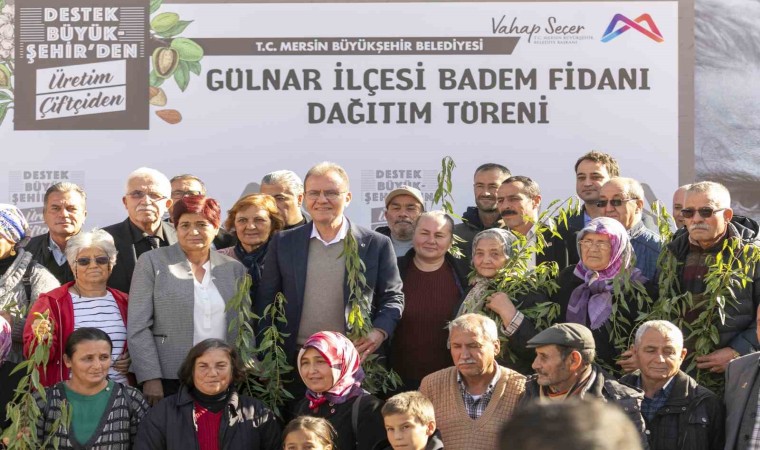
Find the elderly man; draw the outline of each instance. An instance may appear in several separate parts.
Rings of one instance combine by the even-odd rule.
[[[207,192],[205,184],[200,178],[190,174],[184,174],[175,176],[170,180],[172,205],[168,208],[168,217],[164,220],[171,223],[172,211],[177,201],[187,196],[200,195],[205,196]],[[234,246],[235,242],[234,236],[222,228],[220,228],[212,243],[213,249],[222,249]]]
[[[385,201],[386,207],[385,216],[388,226],[378,227],[375,231],[391,238],[396,256],[403,257],[413,246],[414,224],[416,220],[424,210],[424,201],[421,192],[416,188],[409,186],[403,186],[392,191],[386,196]]]
[[[73,281],[74,277],[65,256],[66,245],[68,240],[79,233],[84,223],[87,214],[86,207],[86,195],[83,189],[74,183],[66,182],[59,182],[49,187],[45,194],[43,202],[43,217],[49,231],[33,238],[26,244],[25,250],[31,253],[33,259],[48,269],[53,276],[62,284]]]
[[[523,402],[539,401],[550,402],[576,397],[591,399],[597,398],[620,405],[641,433],[644,441],[644,422],[640,413],[643,395],[640,391],[617,382],[601,368],[593,362],[596,355],[596,347],[591,330],[582,325],[574,323],[565,323],[554,325],[542,331],[528,341],[527,346],[535,349],[536,356],[532,366],[537,374],[527,379]]]
[[[661,237],[646,227],[642,220],[642,216],[644,208],[644,191],[639,182],[631,178],[613,177],[602,186],[597,207],[603,210],[605,216],[616,220],[624,226],[629,235],[636,259],[636,266],[648,280],[653,278],[657,268],[657,261],[661,248]]]
[[[445,345],[448,337],[444,326],[455,316],[462,301],[464,292],[468,285],[469,267],[460,259],[454,258],[448,251],[453,244],[453,219],[442,211],[423,212],[414,223],[413,249],[397,260],[402,280],[405,303],[404,314],[397,328],[392,342],[391,359],[392,368],[402,377],[405,391],[417,389],[423,377],[431,373],[450,366],[451,360]]]
[[[734,360],[730,362],[725,374],[726,379],[724,397],[726,409],[725,450],[749,450],[757,448],[760,440],[760,352],[754,352]],[[760,342],[760,323],[756,329],[757,338]]]
[[[307,223],[308,219],[303,213],[301,209],[304,198],[304,186],[298,175],[291,171],[287,170],[282,170],[269,173],[262,178],[260,192],[271,196],[275,198],[279,210],[285,221],[285,230],[293,228]]]
[[[254,311],[261,316],[265,307],[273,302],[276,294],[281,291],[287,300],[285,311],[287,322],[277,324],[286,335],[284,346],[287,355],[294,360],[299,347],[315,332],[328,330],[346,333],[348,325],[347,320],[350,303],[348,284],[357,281],[347,279],[352,275],[347,269],[345,250],[349,248],[347,238],[350,233],[357,245],[358,256],[364,264],[365,292],[371,302],[371,320],[373,327],[369,335],[354,342],[363,359],[376,351],[384,341],[391,337],[403,310],[404,300],[395,256],[390,240],[385,236],[352,223],[343,215],[352,198],[347,172],[335,163],[323,162],[311,168],[305,177],[306,207],[313,220],[310,224],[276,234],[269,243],[262,279],[255,296]]]
[[[675,277],[664,287],[678,293],[689,292],[694,296],[703,297],[708,288],[717,296],[721,289],[732,294],[734,299],[725,303],[726,320],[722,321],[716,316],[714,325],[719,335],[715,350],[707,355],[696,357],[698,369],[721,374],[732,359],[753,352],[759,347],[755,330],[756,308],[760,302],[760,269],[748,259],[758,251],[758,223],[750,219],[733,215],[730,194],[724,186],[715,182],[701,182],[693,184],[687,191],[684,208],[681,212],[686,222],[686,232],[677,234],[665,248],[667,258],[673,258],[679,267]],[[729,286],[710,287],[705,281],[711,277],[716,255],[721,252],[726,261],[729,251],[722,249],[727,240],[736,245],[734,256],[744,263],[748,278],[741,280],[733,275]],[[703,310],[695,309],[687,313],[687,320],[695,319]],[[668,281],[659,278],[660,283]]]
[[[687,352],[683,345],[683,336],[678,327],[667,321],[656,320],[643,323],[635,333],[634,356],[640,371],[625,376],[619,381],[643,390],[645,395],[641,409],[646,425],[650,450],[676,450],[680,449],[697,450],[721,450],[723,446],[725,416],[721,399],[708,389],[697,384],[696,380],[679,370]]]
[[[536,238],[535,226],[538,220],[541,201],[540,186],[529,177],[521,176],[511,176],[504,181],[497,191],[497,206],[505,227],[516,233],[526,237],[528,245],[534,245]],[[542,253],[533,253],[529,262],[529,267],[533,267],[537,264],[548,261],[556,262],[560,270],[571,264],[564,241],[547,230],[543,235],[545,244]]]
[[[496,192],[503,181],[511,175],[509,169],[503,165],[492,163],[487,163],[478,167],[475,172],[473,187],[476,207],[468,207],[462,217],[463,223],[455,225],[454,234],[463,239],[462,243],[458,244],[464,253],[464,257],[469,263],[472,253],[472,240],[477,233],[489,228],[500,228],[502,224],[496,202]]]
[[[163,216],[172,203],[170,182],[164,174],[154,169],[143,167],[131,173],[127,178],[125,194],[122,199],[128,215],[127,220],[105,227],[105,231],[112,235],[118,252],[117,261],[108,280],[108,286],[126,293],[129,293],[132,276],[137,258],[142,254],[152,249],[171,245],[177,242],[177,235],[173,226],[161,220]]]
[[[500,346],[496,323],[491,319],[481,314],[463,314],[448,324],[449,344],[454,366],[430,374],[422,380],[420,391],[430,399],[435,409],[437,426],[441,432],[447,450],[492,450],[499,447],[501,428],[514,412],[525,388],[525,377],[512,370],[498,365],[496,361]]]
[[[675,224],[677,229],[682,229],[685,225],[685,220],[681,212],[684,206],[686,192],[691,185],[687,184],[677,188],[673,195],[672,206],[672,213]]]

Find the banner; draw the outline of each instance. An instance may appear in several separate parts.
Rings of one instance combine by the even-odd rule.
[[[107,225],[125,218],[122,200],[126,175],[139,166],[155,167],[170,176],[191,172],[204,180],[211,195],[228,208],[244,192],[255,190],[264,173],[287,168],[303,176],[310,166],[325,159],[337,162],[349,171],[353,198],[347,215],[359,224],[382,224],[385,195],[402,184],[420,188],[430,208],[441,158],[451,154],[457,165],[454,177],[457,210],[473,205],[472,174],[479,164],[496,161],[539,182],[545,201],[575,195],[574,162],[593,148],[616,156],[623,174],[647,184],[648,199],[668,199],[678,184],[679,113],[678,6],[677,1],[605,2],[255,3],[162,3],[158,0],[26,0],[21,4],[4,6],[0,20],[0,49],[12,48],[0,55],[0,138],[8,184],[0,184],[0,197],[37,214],[46,188],[58,180],[73,180],[88,191],[88,227]],[[2,31],[9,18],[16,22],[13,42]]]

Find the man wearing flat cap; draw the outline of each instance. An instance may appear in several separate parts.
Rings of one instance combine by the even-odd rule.
[[[425,211],[423,196],[419,190],[410,186],[401,186],[388,194],[385,198],[385,203],[386,207],[385,216],[388,226],[378,227],[375,231],[391,238],[392,244],[397,257],[402,257],[413,247],[414,225],[417,218]]]
[[[560,401],[573,397],[585,399],[596,398],[619,405],[642,433],[642,441],[646,445],[646,439],[644,421],[641,415],[641,404],[644,396],[643,392],[618,382],[594,362],[595,354],[595,343],[591,330],[582,325],[574,323],[563,323],[554,325],[542,331],[528,341],[527,346],[536,350],[536,356],[532,366],[536,374],[527,378],[525,392],[521,404],[536,401],[547,402]]]

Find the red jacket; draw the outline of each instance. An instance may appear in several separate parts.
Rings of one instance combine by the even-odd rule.
[[[47,293],[40,294],[37,300],[30,309],[23,332],[24,354],[28,359],[33,350],[34,336],[32,325],[35,319],[34,312],[44,313],[49,310],[49,318],[53,325],[54,329],[50,351],[49,361],[44,371],[40,371],[40,382],[44,387],[52,386],[61,381],[68,379],[68,371],[62,359],[65,352],[65,344],[69,336],[74,330],[74,315],[72,298],[68,290],[75,282],[70,282]],[[113,295],[126,326],[128,310],[128,295],[118,290],[109,288],[107,290]],[[125,342],[124,352],[127,348]]]

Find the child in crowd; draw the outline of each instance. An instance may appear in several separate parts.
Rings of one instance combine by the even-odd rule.
[[[307,416],[301,416],[290,421],[283,431],[283,450],[335,450],[334,441],[336,432],[330,422],[323,418]]]
[[[442,450],[444,446],[439,434],[436,429],[436,425],[433,405],[428,398],[418,391],[411,391],[396,395],[387,400],[381,411],[383,417],[387,435],[387,440],[378,444],[375,450],[430,450]]]

